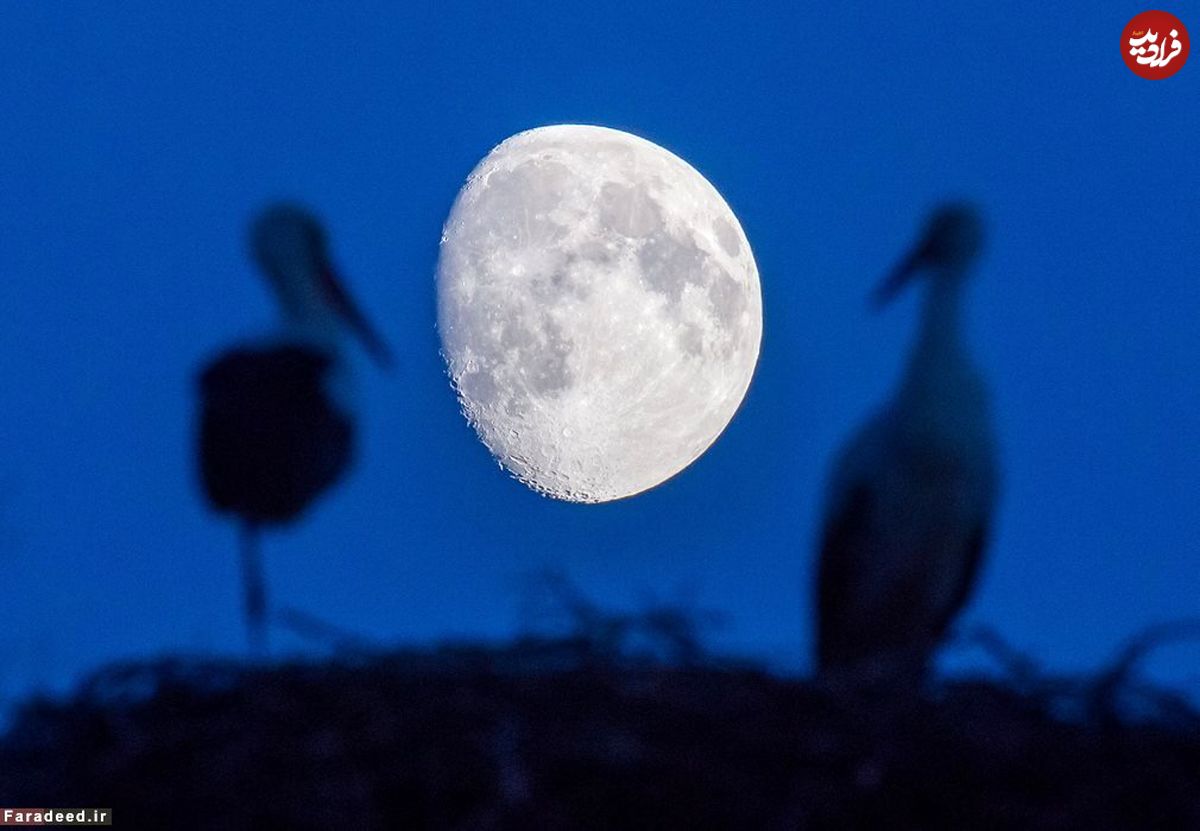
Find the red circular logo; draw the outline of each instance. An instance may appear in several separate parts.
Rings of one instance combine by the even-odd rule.
[[[1187,60],[1190,44],[1188,32],[1180,20],[1168,12],[1153,10],[1136,15],[1124,28],[1121,38],[1121,52],[1126,65],[1140,77],[1155,80],[1167,78],[1179,71]]]

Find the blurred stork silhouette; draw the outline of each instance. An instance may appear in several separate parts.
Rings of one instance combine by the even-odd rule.
[[[344,474],[354,455],[354,423],[349,393],[349,368],[340,349],[346,333],[359,336],[372,356],[385,368],[392,362],[389,351],[341,285],[328,258],[325,231],[313,215],[296,205],[280,204],[267,208],[251,226],[251,252],[273,288],[282,316],[281,331],[257,341],[227,349],[201,371],[199,378],[200,406],[198,445],[200,473],[207,499],[215,510],[234,515],[240,522],[245,616],[251,650],[260,655],[266,650],[266,593],[261,561],[260,534],[262,527],[291,523]]]
[[[963,290],[984,238],[982,221],[971,204],[945,204],[935,211],[922,238],[874,294],[875,306],[882,306],[917,276],[927,281],[918,337],[894,397],[845,445],[833,468],[820,544],[816,591],[816,662],[821,675],[856,680],[921,679],[941,638],[968,598],[977,579],[998,491],[997,461],[985,387],[962,341],[960,313]]]

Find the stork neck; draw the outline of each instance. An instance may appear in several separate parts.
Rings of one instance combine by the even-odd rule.
[[[958,274],[935,274],[930,277],[924,299],[917,339],[907,369],[905,386],[926,389],[933,376],[945,374],[967,362],[961,336],[961,315],[963,287],[966,281]]]
[[[335,351],[341,339],[341,327],[339,319],[324,297],[314,274],[311,279],[288,279],[274,281],[280,312],[283,331],[287,337]]]
[[[932,275],[927,288],[920,318],[920,327],[917,334],[917,346],[913,349],[912,366],[936,363],[937,359],[960,353],[962,348],[961,329],[962,305],[962,287],[967,282],[958,275]]]
[[[933,275],[927,288],[917,340],[894,404],[902,437],[915,450],[928,459],[942,455],[955,460],[955,466],[967,463],[985,466],[990,464],[991,442],[986,388],[975,368],[961,332],[963,274]]]

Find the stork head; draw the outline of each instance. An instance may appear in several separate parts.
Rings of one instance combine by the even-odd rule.
[[[258,216],[251,226],[250,240],[253,256],[270,281],[288,322],[321,336],[332,337],[342,331],[350,331],[361,340],[372,357],[383,366],[391,365],[392,358],[389,350],[344,288],[328,257],[326,235],[321,223],[307,210],[294,204],[280,203],[269,207]]]
[[[957,282],[966,275],[969,266],[981,252],[984,242],[983,223],[978,211],[971,203],[955,202],[939,206],[930,217],[924,233],[916,245],[874,292],[873,301],[876,306],[882,306],[892,299],[918,274],[925,274],[936,280]]]

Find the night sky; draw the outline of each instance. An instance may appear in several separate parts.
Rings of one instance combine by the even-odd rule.
[[[227,343],[273,325],[274,306],[246,254],[245,223],[268,200],[288,196],[310,203],[325,219],[343,276],[399,355],[397,371],[385,375],[357,352],[363,436],[360,464],[303,522],[266,543],[272,598],[387,644],[508,635],[519,629],[531,574],[558,567],[601,603],[632,610],[652,600],[690,602],[727,617],[713,643],[802,672],[809,664],[809,583],[823,483],[836,447],[890,391],[912,336],[916,296],[878,315],[864,301],[942,197],[971,197],[983,207],[991,238],[970,293],[969,338],[992,389],[1005,476],[991,555],[964,623],[988,623],[1039,660],[1062,670],[1094,668],[1141,626],[1200,613],[1200,152],[1200,55],[1170,80],[1144,81],[1125,68],[1118,43],[1125,22],[1144,7],[1125,3],[959,4],[922,14],[871,4],[661,4],[647,3],[213,3],[207,4],[9,3],[0,14],[0,680],[4,696],[65,684],[111,659],[244,651],[234,528],[202,505],[192,458],[196,368]],[[565,121],[628,129],[682,156],[715,185],[738,215],[758,259],[765,311],[761,361],[742,409],[708,454],[664,486],[622,502],[591,507],[549,501],[504,475],[460,415],[438,351],[433,278],[441,226],[466,175],[495,144],[521,130]],[[1200,689],[1200,645],[1165,649],[1152,665],[1161,678]],[[1200,5],[1165,3],[1173,11],[1200,36]],[[278,636],[278,653],[319,648]],[[983,660],[960,649],[955,665]]]

